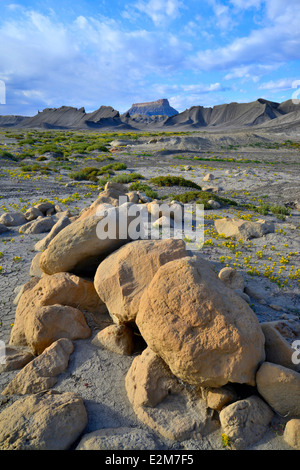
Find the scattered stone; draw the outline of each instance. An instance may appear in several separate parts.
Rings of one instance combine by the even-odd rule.
[[[47,211],[51,209],[55,209],[55,205],[49,202],[43,202],[34,206],[34,208],[40,211],[44,215],[46,215]]]
[[[238,219],[227,217],[221,219],[217,219],[213,222],[218,233],[223,235],[227,238],[232,237],[239,239],[248,240],[254,238],[258,238],[275,231],[274,223],[261,219],[255,222],[250,221],[246,221],[242,219]]]
[[[42,354],[34,359],[25,366],[3,390],[2,395],[7,395],[18,394],[16,395],[32,394],[47,390],[55,385],[57,381],[57,376],[67,369],[70,356],[74,349],[72,342],[67,339],[59,339],[44,350]]]
[[[172,228],[174,224],[173,225],[173,220],[166,216],[163,216],[161,217],[153,223],[153,227],[156,228],[163,228],[170,229]]]
[[[279,321],[269,322],[261,323],[262,330],[264,334],[265,338],[265,343],[266,361],[271,363],[278,364],[291,369],[298,370],[300,366],[292,362],[292,358],[294,351],[287,340],[285,338],[280,332],[280,325],[278,328]]]
[[[133,332],[130,328],[124,325],[115,325],[115,324],[107,327],[100,331],[95,337],[91,343],[97,346],[102,346],[111,351],[118,354],[125,355],[131,355],[133,351],[134,347],[134,343]]]
[[[55,224],[52,228],[48,235],[44,238],[36,243],[34,249],[37,251],[43,251],[47,248],[49,244],[60,231],[67,226],[71,224],[69,217],[65,216],[66,217],[61,217]]]
[[[140,428],[124,427],[119,428],[107,428],[98,430],[84,435],[75,450],[83,450],[87,451],[96,450],[112,450],[116,451],[121,450],[137,451],[144,450],[155,450],[159,448],[156,441],[150,433]]]
[[[139,194],[135,191],[131,191],[133,192],[126,193],[126,194],[128,198],[128,202],[135,204],[138,204],[139,202]]]
[[[49,217],[38,217],[38,218],[27,223],[20,228],[20,233],[27,234],[38,234],[46,232],[48,232],[52,229],[56,222],[55,218]]]
[[[203,181],[211,181],[215,179],[214,175],[211,173],[206,174],[203,178]]]
[[[24,334],[26,339],[26,343],[34,355],[40,354],[54,342],[61,338],[67,338],[71,340],[90,338],[91,331],[87,324],[84,316],[80,310],[69,306],[55,305],[49,305],[51,306],[36,307],[27,318],[24,330]]]
[[[278,413],[283,416],[295,417],[300,416],[300,373],[277,364],[273,364],[269,362],[264,362],[259,369],[256,376],[257,386],[258,391],[268,404]]]
[[[128,204],[123,204],[122,206],[108,210],[108,215],[100,217],[96,216],[92,216],[77,220],[59,232],[55,238],[50,243],[47,249],[43,252],[40,263],[41,269],[48,274],[77,271],[83,272],[93,270],[95,271],[101,260],[110,253],[129,241],[128,227],[133,218],[128,215]],[[108,233],[104,230],[109,222],[110,220],[114,233]]]
[[[230,289],[238,290],[236,289],[243,291],[244,289],[244,279],[242,274],[238,271],[230,267],[225,267],[219,272],[218,276],[226,286],[232,288]]]
[[[221,204],[217,201],[213,200],[209,200],[208,203],[211,207],[213,209],[219,209],[221,208]]]
[[[244,292],[250,297],[259,301],[263,301],[264,300],[260,293],[255,289],[253,287],[245,286]]]
[[[223,408],[219,416],[223,432],[229,439],[230,448],[237,450],[243,450],[260,440],[267,430],[267,428],[273,417],[273,412],[265,402],[258,397],[253,395],[246,399],[237,401],[234,403]]]
[[[107,257],[98,267],[94,280],[95,288],[101,300],[105,303],[110,315],[115,323],[125,323],[134,321],[138,312],[141,296],[157,271],[162,265],[170,261],[184,257],[188,254],[183,240],[169,239],[164,240],[137,240],[124,246]]]
[[[229,382],[246,383],[255,386],[255,374],[259,364],[265,359],[264,346],[264,337],[256,316],[249,306],[217,277],[208,262],[199,256],[195,256],[172,261],[160,267],[142,296],[136,320],[137,325],[147,345],[166,362],[175,376],[190,384],[214,387],[220,387]]]
[[[114,207],[118,207],[120,204],[120,199],[122,196],[121,204],[130,201],[126,194],[127,190],[125,186],[122,184],[110,182],[107,182],[104,189],[99,195],[98,199],[92,203],[90,207],[84,210],[78,219],[79,221],[88,217],[97,215],[97,212],[103,204],[107,204]]]
[[[5,364],[0,364],[0,373],[15,370],[21,369],[33,359],[34,357],[31,352],[26,349],[6,346],[5,351]]]
[[[87,424],[87,413],[82,398],[72,393],[59,393],[55,391],[49,391],[27,396],[15,402],[10,406],[4,409],[0,415],[0,450],[67,450],[80,436]]]
[[[17,212],[7,212],[0,217],[0,224],[2,224],[7,227],[18,226],[20,226],[26,224],[27,220],[24,215],[24,214]]]
[[[37,219],[38,217],[42,217],[44,215],[40,210],[35,207],[32,207],[28,209],[25,214],[25,218],[26,218],[28,222]]]
[[[143,193],[139,191],[138,192],[139,198],[142,203],[148,203],[152,201],[152,198],[147,196]]]
[[[281,311],[283,310],[281,306],[276,304],[269,304],[269,307],[276,311]]]
[[[283,437],[285,442],[292,447],[296,449],[300,450],[300,419],[292,419],[287,422],[287,423],[285,428]]]

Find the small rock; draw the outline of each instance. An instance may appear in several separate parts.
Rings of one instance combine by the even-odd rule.
[[[70,355],[71,355],[74,349],[72,342],[69,340],[64,338],[55,342],[45,349],[43,353],[34,359],[25,366],[4,389],[2,393],[3,395],[7,395],[18,394],[16,395],[32,394],[47,390],[55,385],[57,381],[57,375],[65,371],[68,365]]]
[[[5,225],[1,223],[0,224],[0,234],[8,232],[10,229]]]
[[[291,420],[287,422],[284,432],[283,437],[285,442],[292,447],[296,449],[300,450],[300,419],[291,419]]]
[[[140,203],[139,202],[139,198],[140,200],[139,194],[135,191],[131,191],[133,192],[130,192],[126,194],[128,198],[128,202],[136,204]]]
[[[37,219],[38,217],[42,217],[44,215],[40,210],[35,207],[31,207],[26,211],[25,216],[27,220],[27,221],[31,221]]]
[[[0,373],[20,369],[30,362],[34,357],[31,352],[25,349],[7,346],[5,349],[5,364],[0,364]]]
[[[269,304],[269,307],[276,311],[282,311],[282,307],[280,305],[274,304]]]
[[[167,228],[171,229],[173,226],[173,220],[166,216],[163,216],[161,217],[153,223],[153,227],[156,228]]]
[[[230,448],[238,450],[243,450],[260,440],[267,430],[267,428],[273,417],[273,412],[265,402],[256,396],[252,396],[246,399],[237,401],[234,403],[225,407],[220,413],[219,417],[224,434],[229,438]]]
[[[39,210],[42,214],[46,215],[47,211],[51,209],[54,209],[55,211],[55,205],[49,202],[43,202],[34,206],[34,208]]]
[[[248,240],[254,238],[258,238],[275,231],[275,227],[273,222],[268,222],[262,219],[255,222],[239,219],[227,217],[221,219],[217,219],[213,222],[218,233],[223,235],[227,238],[232,237],[238,239]]]
[[[107,349],[118,354],[127,355],[131,355],[133,351],[134,347],[133,336],[133,331],[128,327],[124,325],[110,325],[99,332],[95,337],[91,343],[97,346],[103,346]]]
[[[203,178],[203,181],[211,181],[215,179],[214,175],[211,173],[206,174]]]
[[[218,276],[226,286],[231,288],[231,289],[244,291],[244,278],[242,274],[238,271],[230,267],[225,267],[219,272]]]
[[[223,408],[230,403],[234,402],[237,398],[235,391],[229,385],[224,387],[203,389],[203,394],[206,400],[206,403],[209,408],[219,411]]]
[[[298,370],[300,366],[292,362],[292,358],[294,351],[288,342],[285,338],[280,332],[280,327],[279,322],[275,321],[276,322],[269,322],[261,323],[262,330],[265,337],[265,341],[266,361],[274,364],[278,364],[283,366],[294,370]],[[290,338],[295,340],[295,337]]]
[[[42,217],[34,220],[24,225],[20,228],[20,233],[29,234],[37,234],[47,232],[49,232],[55,224],[56,222],[54,218],[50,217]]]
[[[213,200],[209,200],[208,203],[211,207],[213,209],[217,209],[221,208],[221,204],[217,201]]]

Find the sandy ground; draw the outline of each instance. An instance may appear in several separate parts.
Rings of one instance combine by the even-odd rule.
[[[285,319],[299,323],[300,313],[300,280],[291,278],[299,266],[299,234],[300,212],[294,206],[285,221],[279,220],[273,215],[265,216],[246,210],[227,207],[216,210],[205,211],[205,240],[212,240],[212,244],[205,244],[200,251],[203,257],[211,261],[216,271],[227,265],[231,266],[235,263],[244,276],[245,282],[257,295],[250,297],[250,304],[260,322]],[[115,158],[126,163],[128,167],[126,172],[137,171],[147,179],[160,175],[180,175],[201,185],[204,189],[209,186],[218,187],[219,196],[231,198],[240,203],[255,202],[263,196],[269,202],[280,204],[300,201],[299,189],[300,181],[299,151],[282,152],[277,150],[254,150],[248,147],[248,136],[244,148],[236,150],[221,150],[218,138],[214,136],[210,139],[210,149],[215,145],[215,150],[209,150],[207,143],[202,147],[194,140],[176,138],[149,144],[145,138],[114,153]],[[124,379],[132,361],[138,351],[131,357],[123,357],[92,345],[91,341],[101,327],[95,324],[92,317],[86,316],[94,331],[91,339],[74,341],[75,347],[67,371],[60,375],[58,382],[54,388],[61,391],[75,391],[83,397],[88,413],[89,420],[86,433],[102,428],[128,426],[146,428],[136,417],[125,393]],[[25,179],[13,174],[13,165],[7,164],[1,166],[0,189],[0,216],[5,209],[24,210],[43,198],[56,201],[64,209],[68,209],[75,215],[83,208],[89,206],[96,198],[99,192],[96,186],[88,182],[71,182],[67,170],[61,170],[59,175],[36,176],[32,179]],[[3,268],[0,277],[1,301],[0,318],[0,340],[8,342],[16,308],[13,302],[18,287],[28,281],[31,262],[36,253],[33,249],[35,243],[46,235],[20,235],[17,227],[0,236],[0,264]],[[238,246],[239,256],[223,245],[224,239],[214,239],[212,232],[214,218],[229,215],[250,216],[252,220],[264,218],[275,222],[276,232]],[[222,449],[220,430],[200,441],[171,442],[155,434],[159,449]],[[253,449],[289,449],[282,439],[282,431],[285,421],[277,417],[264,437]],[[274,282],[268,277],[249,274],[249,266],[263,272],[266,267],[275,263],[274,276],[281,268],[281,277]],[[193,160],[195,156],[209,157],[260,160],[256,163]],[[0,391],[12,379],[16,372],[0,374]],[[158,190],[160,197],[169,193],[184,192],[184,188],[164,188]],[[17,397],[0,399],[3,408],[10,405]],[[203,176],[209,172],[216,178],[208,183],[202,182]],[[190,244],[190,249],[199,251],[196,245]],[[245,263],[244,259],[250,255],[252,260]],[[103,327],[111,318],[105,317]]]

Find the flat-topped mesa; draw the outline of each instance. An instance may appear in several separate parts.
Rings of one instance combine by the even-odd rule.
[[[138,103],[134,103],[128,112],[130,116],[131,115],[138,114],[150,116],[157,115],[162,115],[170,117],[178,114],[178,111],[171,107],[167,99],[158,99],[160,100],[150,102]]]

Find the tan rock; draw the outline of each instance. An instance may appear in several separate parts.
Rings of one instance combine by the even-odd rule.
[[[42,354],[34,359],[25,366],[3,390],[2,395],[7,395],[18,394],[16,395],[32,394],[47,390],[55,385],[57,381],[57,376],[67,369],[70,356],[74,349],[72,342],[69,340],[64,338],[52,343],[49,347],[44,350]]]
[[[24,331],[28,320],[32,314],[39,307],[49,306],[57,304],[64,306],[70,306],[84,311],[99,312],[103,309],[103,304],[96,293],[93,282],[85,280],[69,273],[59,273],[52,276],[45,275],[34,285],[24,291],[18,303],[16,311],[14,325],[11,332],[10,343],[12,345],[26,346],[27,344]]]
[[[39,393],[22,398],[3,410],[0,415],[0,450],[67,450],[79,437],[87,424],[87,413],[82,398],[72,393],[67,392],[61,394],[55,391],[48,391]]]
[[[40,210],[35,207],[32,207],[28,209],[25,214],[25,218],[29,221],[35,220],[35,219],[44,215]]]
[[[294,350],[289,343],[285,338],[280,332],[280,327],[279,323],[284,323],[276,321],[277,322],[269,322],[261,323],[262,330],[264,334],[265,338],[265,343],[266,361],[271,363],[278,364],[291,369],[295,370],[299,370],[299,364],[293,364],[292,358]]]
[[[296,449],[300,450],[300,419],[291,419],[291,420],[287,422],[284,432],[283,437],[285,442],[292,447]]]
[[[36,219],[23,225],[22,226],[19,231],[20,233],[29,234],[36,234],[48,232],[52,229],[56,222],[56,219],[52,217],[46,217],[42,216],[44,217],[39,217]]]
[[[122,204],[127,201],[131,202],[126,194],[127,190],[124,185],[118,183],[108,182],[105,186],[104,191],[102,191],[96,201],[93,202],[90,207],[83,211],[78,219],[79,221],[88,217],[97,215],[97,211],[100,209],[103,204],[111,206],[116,207],[120,205],[120,197],[122,197],[121,205]]]
[[[154,407],[164,399],[173,388],[175,390],[178,385],[177,381],[168,367],[161,358],[154,353],[150,348],[146,348],[141,355],[137,356],[133,361],[131,366],[126,376],[125,385],[128,397],[134,408],[141,406]]]
[[[115,324],[107,327],[100,331],[95,337],[92,342],[95,346],[102,346],[111,351],[119,354],[126,355],[131,355],[134,348],[134,344],[133,331],[125,325],[115,325]]]
[[[54,342],[61,338],[67,338],[71,340],[90,338],[91,331],[87,324],[84,316],[80,310],[69,306],[55,305],[49,305],[51,306],[36,307],[27,318],[24,331],[26,342],[33,354],[37,355],[41,353]]]
[[[153,227],[156,228],[163,228],[170,229],[172,228],[174,224],[172,219],[166,216],[162,216],[153,223]]]
[[[34,357],[27,349],[21,348],[9,347],[5,347],[5,364],[0,364],[0,373],[20,369],[30,362]]]
[[[87,217],[81,220],[77,220],[62,230],[58,234],[50,243],[47,249],[43,252],[40,263],[40,267],[45,273],[50,274],[61,272],[71,272],[77,269],[77,271],[89,269],[93,265],[98,265],[101,260],[110,253],[126,243],[129,239],[127,229],[132,219],[133,218],[127,217],[128,208],[128,204],[124,204],[117,208],[109,209],[108,215],[103,215],[102,217],[94,216]],[[112,223],[112,229],[110,233],[104,233],[109,219]],[[99,238],[104,235],[107,237],[103,239]],[[121,221],[121,227],[118,226]],[[103,222],[104,227],[100,224]]]
[[[137,325],[148,346],[166,362],[175,376],[188,383],[202,386],[219,387],[231,382],[255,384],[255,374],[259,364],[264,360],[264,337],[256,316],[249,306],[231,289],[227,288],[210,267],[209,263],[199,256],[194,256],[173,261],[161,266],[141,298],[139,310],[136,320]]]
[[[30,268],[29,275],[33,277],[40,277],[44,274],[43,273],[40,268],[40,262],[41,254],[43,253],[37,253],[33,259]]]
[[[231,288],[235,290],[236,289],[244,290],[244,279],[241,273],[234,269],[230,267],[225,267],[219,272],[218,276],[226,286]]]
[[[252,396],[246,399],[237,401],[232,404],[227,406],[221,411],[219,416],[223,432],[229,438],[230,448],[237,450],[243,450],[260,440],[267,430],[267,428],[273,417],[273,412],[265,402],[256,396]]]
[[[34,276],[36,277],[32,277],[28,282],[23,285],[17,286],[17,287],[14,292],[17,294],[13,302],[14,305],[18,305],[18,303],[21,297],[25,291],[30,289],[32,288],[39,282],[40,278],[41,277]]]
[[[84,435],[75,450],[82,450],[87,451],[96,450],[129,451],[154,450],[159,448],[151,433],[140,428],[126,427],[119,428],[110,428],[100,429]]]
[[[0,224],[2,224],[7,227],[18,226],[26,224],[27,221],[24,215],[24,214],[17,212],[8,212],[1,215],[0,220]]]
[[[214,175],[211,173],[206,174],[203,178],[203,181],[211,181],[215,179]]]
[[[268,362],[264,362],[259,369],[256,376],[257,386],[258,391],[265,400],[275,411],[281,415],[292,417],[300,416],[300,373],[297,372],[277,364],[273,364]]]
[[[160,266],[172,260],[187,256],[187,251],[183,240],[167,239],[165,240],[138,240],[130,243],[124,246],[107,257],[99,266],[96,273],[94,281],[95,288],[100,298],[106,305],[111,316],[115,323],[125,323],[134,321],[138,312],[141,296]]]
[[[55,205],[50,202],[42,202],[37,204],[33,207],[43,213],[45,215],[48,210],[51,209],[55,209]]]
[[[138,204],[139,202],[139,195],[136,191],[132,191],[128,193],[126,193],[126,194],[128,198],[128,201],[131,203]]]
[[[254,238],[258,238],[263,236],[270,232],[274,232],[275,227],[273,222],[268,222],[262,219],[255,222],[238,219],[227,217],[221,219],[217,219],[214,221],[215,227],[218,233],[224,235],[226,238],[233,237],[237,239],[241,239],[246,240]]]
[[[207,406],[212,409],[219,411],[227,405],[237,400],[237,396],[234,390],[228,386],[217,388],[209,388],[204,390],[203,394],[205,395]]]
[[[60,218],[59,219],[52,228],[46,237],[36,243],[34,249],[37,251],[42,251],[46,249],[50,243],[54,238],[60,231],[71,223],[69,217],[65,216]]]

